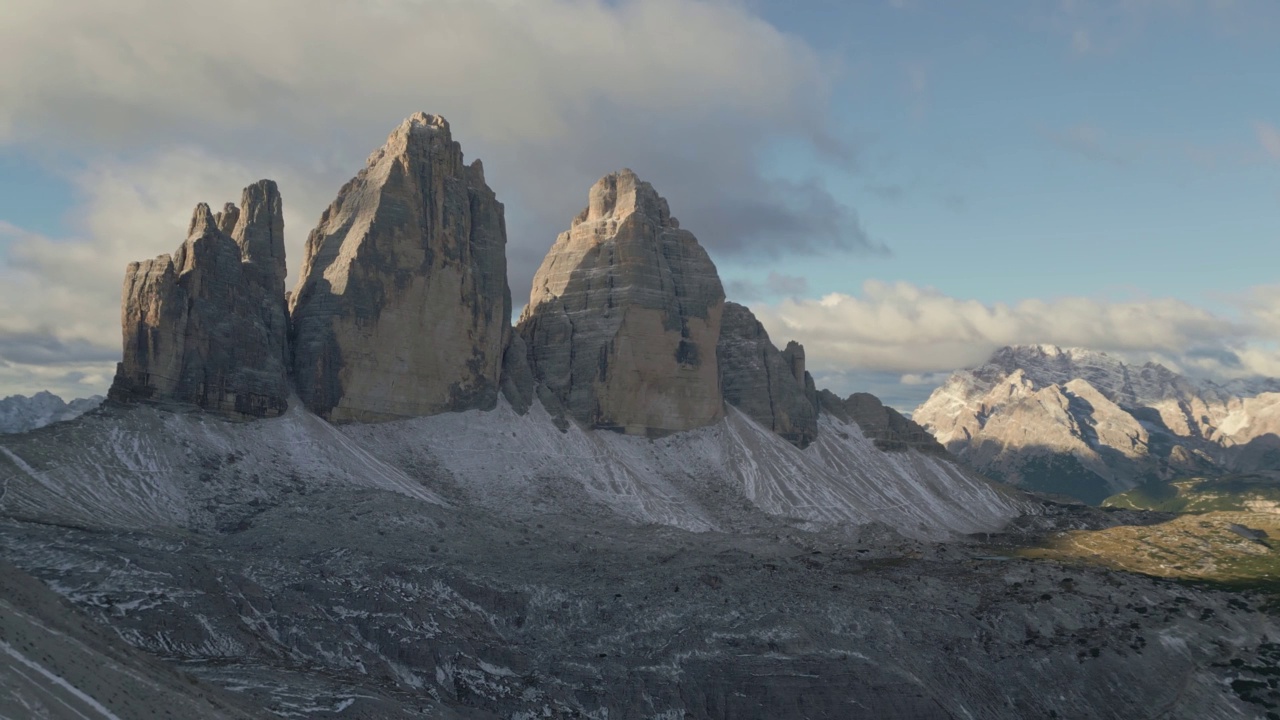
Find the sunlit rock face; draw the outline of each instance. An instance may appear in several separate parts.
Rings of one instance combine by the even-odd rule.
[[[1095,502],[1143,483],[1200,475],[1218,475],[1228,471],[1272,471],[1276,465],[1271,450],[1280,446],[1268,423],[1272,381],[1224,386],[1188,378],[1156,363],[1132,365],[1104,353],[1083,349],[1040,345],[1003,348],[977,369],[957,371],[912,414],[950,450],[982,472],[1008,482]]]
[[[278,415],[286,409],[288,394],[288,328],[283,289],[285,273],[282,202],[275,183],[266,179],[244,189],[240,208],[228,203],[218,214],[202,203],[196,207],[186,240],[175,253],[128,265],[122,299],[123,355],[109,396],[118,402],[153,401],[195,405],[227,416],[266,417]]]
[[[341,192],[309,236],[299,282],[291,300],[295,354],[293,366],[299,396],[312,411],[332,421],[381,421],[476,408],[491,409],[497,401],[503,357],[510,331],[511,299],[506,277],[504,208],[486,183],[480,161],[464,164],[462,152],[443,117],[418,113],[404,121]]]
[[[611,429],[631,434],[657,436],[712,424],[723,416],[723,400],[719,385],[716,355],[725,295],[715,267],[692,233],[680,228],[665,199],[628,169],[602,178],[591,188],[588,207],[575,218],[570,229],[559,236],[535,276],[529,302],[517,327],[527,344],[533,373],[570,416],[587,427]]]

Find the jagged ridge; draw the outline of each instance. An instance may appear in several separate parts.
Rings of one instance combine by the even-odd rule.
[[[1141,483],[1192,475],[1274,469],[1273,451],[1280,446],[1279,395],[1267,392],[1251,398],[1234,395],[1223,386],[1190,379],[1154,362],[1133,366],[1103,352],[1038,345],[1001,348],[983,366],[954,373],[912,414],[950,450],[982,472],[1007,481],[1096,502]]]

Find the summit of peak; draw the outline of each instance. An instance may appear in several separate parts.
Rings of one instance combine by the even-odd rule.
[[[1004,355],[1017,357],[1038,356],[1069,359],[1090,358],[1112,358],[1108,353],[1078,346],[1065,346],[1049,343],[1035,343],[1033,344],[1015,344],[1002,347],[993,353],[993,358]]]
[[[411,158],[410,162],[418,162],[437,153],[446,158],[447,171],[453,175],[464,163],[460,144],[453,140],[449,122],[442,116],[417,111],[405,119],[389,133],[384,144],[372,152],[365,163],[370,167],[399,158]]]
[[[201,202],[196,205],[189,224],[188,231],[188,238],[193,237],[200,236],[213,231],[219,231],[218,226],[218,218],[207,203]]]
[[[441,130],[447,133],[450,131],[450,124],[443,116],[420,111],[414,113],[404,120],[398,129],[401,130],[406,130],[410,132],[428,130],[426,131]]]
[[[639,214],[651,219],[660,226],[679,228],[679,223],[671,214],[667,200],[661,196],[651,184],[643,180],[631,169],[625,168],[600,178],[590,189],[588,206],[574,220],[573,225],[610,220],[620,221],[634,214]]]

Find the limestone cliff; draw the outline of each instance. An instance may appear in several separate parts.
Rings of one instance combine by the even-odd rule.
[[[1213,383],[1197,383],[1158,364],[1130,365],[1111,355],[1083,349],[1048,346],[1022,346],[999,349],[985,365],[955,373],[912,414],[949,449],[975,468],[995,478],[1034,489],[1069,495],[1094,503],[1139,484],[1195,475],[1220,474],[1232,442],[1240,399]],[[1248,469],[1255,469],[1250,462],[1240,462]]]
[[[782,352],[771,342],[765,329],[748,308],[733,302],[725,302],[717,350],[721,388],[725,401],[737,407],[763,426],[772,430],[800,448],[808,446],[816,437],[818,430],[818,411],[815,394],[812,390],[812,379],[805,370],[803,347],[793,341]]]
[[[144,400],[190,404],[230,416],[261,417],[279,415],[286,407],[289,390],[287,371],[287,323],[282,292],[285,272],[281,198],[274,182],[263,180],[245,189],[240,209],[230,204],[216,215],[203,203],[197,206],[185,241],[174,254],[130,264],[126,271],[122,308],[124,351],[109,397],[124,402]]]
[[[725,294],[713,263],[692,233],[680,228],[665,199],[628,169],[602,178],[591,188],[588,207],[575,218],[570,229],[559,236],[535,276],[529,302],[517,327],[524,338],[535,377],[573,418],[589,427],[653,436],[712,424],[724,415],[716,354]]]
[[[291,297],[295,380],[300,397],[312,411],[332,421],[381,421],[496,405],[510,325],[511,301],[506,275],[504,208],[486,183],[480,161],[464,164],[462,152],[443,117],[418,113],[403,122],[339,194],[309,236],[299,282]]]

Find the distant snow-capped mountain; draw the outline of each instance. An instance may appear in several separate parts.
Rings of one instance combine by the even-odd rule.
[[[46,391],[41,391],[30,397],[22,395],[13,395],[0,400],[0,434],[23,432],[77,417],[99,406],[105,398],[98,396],[75,399],[68,403],[58,396]]]
[[[1033,489],[1071,495],[1093,503],[1147,481],[1194,475],[1214,475],[1237,470],[1263,471],[1280,470],[1280,380],[1262,379],[1221,384],[1193,380],[1154,362],[1135,366],[1105,353],[1084,349],[1034,345],[1001,348],[981,367],[955,372],[911,415],[951,451],[990,476]]]

